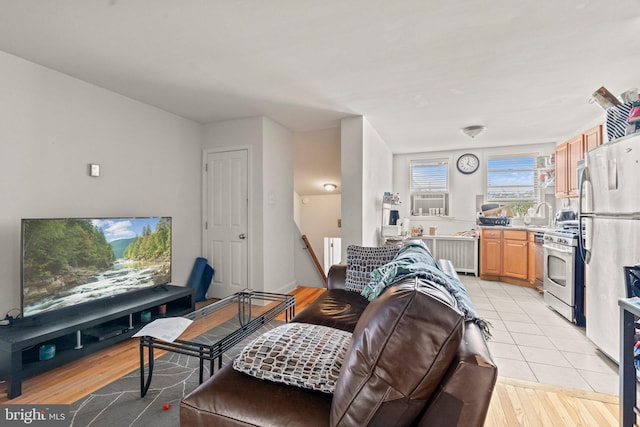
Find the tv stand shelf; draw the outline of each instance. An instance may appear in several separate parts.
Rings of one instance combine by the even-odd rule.
[[[191,312],[195,309],[195,297],[193,289],[175,285],[161,285],[132,293],[120,295],[75,307],[70,307],[28,318],[20,319],[11,325],[0,328],[0,378],[6,380],[8,398],[12,399],[20,395],[23,379],[48,370],[84,356],[129,338],[146,324],[141,318],[143,311],[150,311],[152,320],[160,317],[159,306],[166,305],[166,317],[181,316]],[[40,347],[46,344],[55,344],[55,356],[47,360],[40,360]]]

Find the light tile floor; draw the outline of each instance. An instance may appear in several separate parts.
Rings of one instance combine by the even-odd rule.
[[[473,276],[460,275],[461,280],[465,285],[479,315],[489,321],[493,326],[491,330],[493,337],[488,343],[492,356],[498,367],[499,376],[507,377],[616,395],[618,394],[618,366],[601,353],[586,336],[584,328],[578,327],[546,306],[541,295],[534,289],[499,282],[485,281]]]

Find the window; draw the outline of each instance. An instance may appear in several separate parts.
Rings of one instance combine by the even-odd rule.
[[[449,199],[448,174],[448,167],[449,161],[446,157],[441,159],[421,160],[411,161],[410,166],[410,180],[411,202],[412,215],[416,216],[433,215],[449,215],[449,210],[448,203]]]
[[[487,172],[486,193],[487,201],[498,202],[511,206],[514,213],[523,214],[538,201],[539,195],[539,187],[535,172],[535,157],[532,155],[523,155],[516,157],[489,157],[487,164]]]

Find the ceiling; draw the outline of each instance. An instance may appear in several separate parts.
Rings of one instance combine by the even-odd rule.
[[[560,141],[603,117],[603,109],[588,102],[593,91],[604,85],[616,95],[640,84],[640,55],[635,54],[635,44],[640,38],[640,0],[520,0],[401,0],[397,1],[369,0],[134,0],[0,0],[0,50],[4,51],[187,118],[206,123],[264,114],[296,132],[337,127],[341,118],[363,114],[395,153],[464,149]],[[473,140],[459,132],[462,126],[484,124],[488,130]]]

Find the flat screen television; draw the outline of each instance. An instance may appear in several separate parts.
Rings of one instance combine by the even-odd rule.
[[[171,217],[137,217],[133,218],[88,218],[22,219],[22,257],[21,261],[22,317],[29,317],[118,295],[171,282]]]

